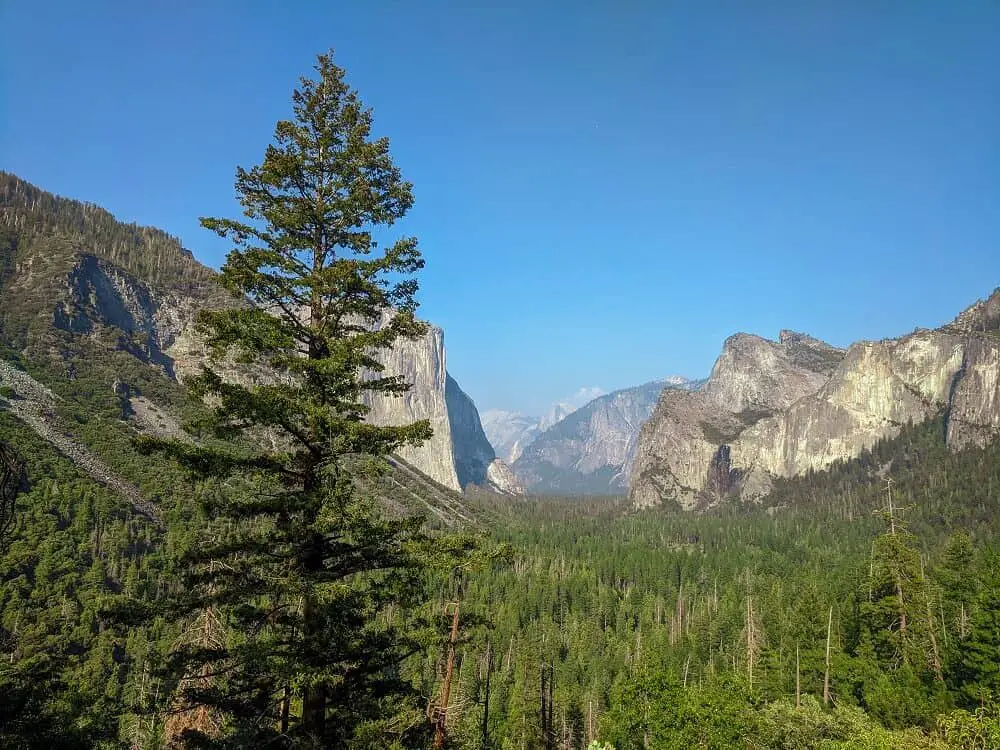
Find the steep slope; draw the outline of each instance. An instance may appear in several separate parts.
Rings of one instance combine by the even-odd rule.
[[[672,497],[684,507],[693,507],[697,495],[705,487],[710,467],[716,478],[713,487],[725,494],[732,489],[728,480],[719,487],[718,478],[732,476],[725,462],[730,458],[728,449],[720,451],[720,446],[731,444],[748,428],[821,387],[843,355],[842,351],[805,335],[783,330],[777,342],[748,334],[737,334],[728,338],[705,386],[698,392],[674,390],[664,391],[654,413],[640,433],[632,475],[631,496],[639,507],[658,503],[651,498]]]
[[[399,452],[400,458],[421,471],[434,481],[454,490],[461,490],[471,484],[484,487],[490,486],[500,492],[517,492],[516,485],[501,481],[496,484],[490,481],[489,469],[497,457],[484,432],[476,406],[447,371],[443,329],[429,325],[427,332],[417,340],[400,342],[382,358],[387,374],[402,375],[413,387],[400,396],[380,394],[368,396],[369,420],[376,424],[401,424],[426,419],[430,421],[433,432],[432,438],[419,447],[404,447]]]
[[[662,389],[688,385],[689,381],[675,380],[673,384],[657,381],[603,395],[565,417],[549,429],[539,433],[512,466],[514,473],[530,492],[542,494],[620,494],[626,489],[641,425],[648,419]]]
[[[58,397],[49,389],[26,373],[13,367],[8,362],[0,361],[0,408],[8,411],[28,426],[70,460],[93,480],[115,492],[130,504],[135,512],[155,524],[159,525],[159,510],[143,496],[135,485],[121,476],[65,429],[55,412],[55,408]]]
[[[512,466],[536,439],[547,434],[576,410],[598,401],[605,395],[600,388],[580,388],[573,397],[553,404],[543,418],[533,418],[517,412],[495,409],[486,411],[483,416],[483,427],[498,456]],[[573,486],[578,488],[593,485],[590,491],[605,493],[609,490],[601,479],[593,483],[581,476],[558,483],[561,489],[546,487],[544,482],[535,487],[536,491],[546,493]],[[660,381],[660,386],[688,390],[697,390],[707,381],[689,379],[677,374]],[[619,421],[627,443],[634,442],[630,426],[637,418],[641,424],[649,415],[643,410],[639,415],[620,414],[620,418],[611,416],[610,421]],[[602,438],[595,434],[583,438],[583,443],[592,443],[591,447],[583,447],[584,451],[598,452],[602,449],[597,447]],[[537,472],[525,467],[530,482],[538,482]],[[624,473],[627,478],[631,465],[631,455],[634,451],[630,447]],[[546,475],[560,471],[556,466],[538,468]],[[607,434],[607,428],[599,423],[594,425],[598,433]],[[552,433],[547,439],[554,441],[560,440],[559,433]],[[618,491],[624,485],[616,480],[612,491]],[[536,454],[530,461],[537,464],[538,458]],[[637,387],[642,390],[654,384]],[[589,397],[586,402],[581,403],[579,399]],[[548,449],[541,448],[542,454]],[[622,442],[619,436],[615,441]]]
[[[0,172],[0,266],[6,270],[0,276],[0,335],[4,344],[35,356],[59,357],[59,343],[71,340],[101,349],[124,350],[141,360],[164,368],[163,350],[168,347],[194,309],[211,304],[222,304],[225,296],[214,282],[214,271],[202,265],[172,237],[159,230],[119,222],[109,213],[93,205],[54,196],[9,174]]]
[[[604,394],[603,389],[595,386],[581,388],[574,394],[552,404],[540,418],[529,417],[518,412],[499,410],[488,410],[484,416],[483,425],[489,440],[496,454],[508,463],[513,464],[540,434],[550,429],[574,412]]]
[[[855,456],[881,439],[895,436],[906,422],[918,423],[945,412],[949,446],[983,445],[994,438],[1000,428],[1000,338],[997,334],[999,291],[938,330],[920,330],[897,339],[855,343],[845,352],[804,336],[783,332],[778,343],[739,333],[727,341],[706,387],[698,394],[665,393],[640,435],[630,497],[638,508],[674,501],[684,508],[715,504],[732,492],[751,500],[769,492],[772,477],[797,476]]]
[[[454,461],[459,484],[463,488],[471,484],[484,487],[491,486],[500,491],[517,493],[518,488],[503,471],[504,462],[498,459],[485,433],[475,404],[449,374],[446,379],[445,395],[454,448]]]

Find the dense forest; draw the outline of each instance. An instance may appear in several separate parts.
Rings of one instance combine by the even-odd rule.
[[[780,483],[769,507],[744,508],[736,503],[700,517],[671,511],[633,513],[623,499],[539,498],[523,501],[478,493],[467,500],[495,544],[508,543],[513,552],[468,573],[423,572],[424,645],[400,670],[412,687],[409,720],[420,715],[415,704],[441,699],[454,601],[459,611],[448,739],[453,747],[580,748],[596,740],[614,747],[740,747],[751,737],[756,747],[995,747],[1000,726],[992,701],[1000,688],[1000,558],[993,547],[1000,481],[1000,448],[950,453],[943,444],[940,421],[922,425],[831,471]],[[160,456],[140,456],[125,443],[113,446],[135,460],[134,477],[158,486],[167,521],[165,530],[133,516],[123,501],[82,475],[27,428],[0,411],[0,438],[27,458],[27,477],[4,548],[2,621],[4,712],[0,721],[4,747],[160,747],[171,708],[171,677],[164,667],[185,626],[162,616],[140,627],[120,628],[108,606],[118,597],[158,600],[168,595],[180,549],[198,535],[191,504],[192,482]],[[430,746],[426,735],[410,746]]]
[[[943,420],[905,429],[901,436],[829,471],[780,482],[765,507],[743,507],[737,502],[700,517],[675,511],[631,513],[624,501],[540,498],[521,506],[504,503],[494,532],[517,550],[513,565],[469,580],[465,595],[471,610],[488,613],[492,627],[466,652],[475,664],[467,670],[463,722],[469,737],[480,732],[485,705],[483,669],[493,651],[490,710],[499,747],[576,747],[596,738],[618,747],[902,747],[935,746],[992,747],[997,738],[991,699],[996,693],[997,595],[996,510],[1000,495],[1000,449],[952,454],[943,446]]]
[[[779,481],[763,503],[745,506],[736,496],[704,515],[670,508],[635,513],[622,498],[515,498],[470,490],[463,496],[418,481],[392,455],[397,447],[427,438],[427,424],[375,427],[364,422],[363,391],[401,393],[407,385],[381,372],[371,353],[423,330],[414,315],[415,276],[424,263],[412,237],[385,246],[372,238],[411,207],[411,191],[389,156],[387,139],[370,139],[371,117],[328,54],[293,96],[293,119],[279,123],[261,166],[236,173],[246,220],[206,219],[202,223],[235,245],[218,278],[203,273],[174,239],[152,230],[120,225],[98,208],[57,199],[0,174],[5,223],[0,228],[0,342],[4,359],[53,388],[53,418],[149,499],[158,513],[147,517],[40,437],[8,407],[21,396],[0,391],[0,471],[0,748],[464,748],[486,750],[673,748],[1000,748],[1000,579],[1000,445],[954,452],[944,445],[945,414],[825,471]],[[192,294],[208,300],[256,299],[260,307],[233,304],[203,312],[200,329],[213,349],[288,378],[232,382],[208,366],[182,388],[143,358],[123,332],[52,330],[50,296],[81,255],[93,255],[162,294]],[[153,398],[186,425],[183,438],[141,435],[116,384],[123,379]],[[431,491],[450,512],[418,514],[403,496]],[[16,269],[37,255],[50,259],[33,277]],[[383,329],[359,323],[379,319],[387,307],[397,316]]]

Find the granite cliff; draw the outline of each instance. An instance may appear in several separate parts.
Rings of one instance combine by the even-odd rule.
[[[429,324],[425,334],[416,340],[400,340],[382,359],[387,374],[402,375],[412,388],[401,396],[377,394],[369,395],[369,420],[377,424],[403,424],[423,419],[429,419],[434,433],[431,439],[417,448],[405,447],[398,452],[404,460],[447,488],[460,490],[470,485],[489,487],[504,493],[519,494],[523,491],[509,476],[509,469],[499,461],[485,433],[475,404],[447,371],[443,329]]]
[[[990,442],[1000,429],[1000,290],[937,330],[918,330],[901,338],[858,342],[844,351],[801,334],[783,331],[777,342],[742,333],[728,338],[705,387],[698,393],[663,391],[652,416],[642,429],[632,471],[631,498],[638,508],[673,502],[686,509],[711,505],[734,493],[749,501],[768,494],[771,478],[792,476],[829,467],[834,461],[851,458],[880,439],[895,436],[906,422],[918,423],[945,412],[948,444],[956,448]]]

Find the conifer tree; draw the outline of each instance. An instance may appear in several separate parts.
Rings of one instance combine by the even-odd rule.
[[[968,637],[961,645],[954,671],[957,684],[961,685],[962,697],[972,706],[1000,700],[1000,557],[992,553],[985,560],[980,575],[984,585],[976,601],[976,608],[970,620]]]
[[[18,495],[23,488],[25,480],[25,467],[23,462],[12,448],[0,440],[0,553],[4,549],[15,522],[15,504]]]
[[[366,423],[365,393],[402,394],[409,386],[398,377],[385,375],[378,355],[402,337],[418,337],[425,329],[415,317],[417,283],[413,276],[424,264],[414,237],[381,247],[384,231],[412,207],[412,191],[390,156],[388,139],[371,137],[372,117],[329,54],[318,55],[316,79],[303,78],[294,93],[292,119],[279,121],[260,166],[237,170],[235,188],[245,216],[241,219],[205,218],[202,224],[235,244],[221,271],[221,282],[239,301],[230,309],[202,312],[198,324],[215,358],[232,357],[272,375],[249,385],[224,377],[214,363],[191,382],[192,393],[213,405],[211,416],[199,424],[197,443],[146,441],[146,449],[166,450],[201,477],[207,517],[202,537],[185,556],[182,607],[191,622],[222,622],[226,629],[207,638],[196,628],[173,655],[173,673],[182,693],[178,710],[203,719],[179,724],[192,744],[213,746],[346,747],[366,721],[389,715],[407,688],[398,677],[398,663],[421,646],[403,620],[419,596],[423,539],[414,520],[387,518],[359,488],[358,477],[379,469],[381,459],[404,444],[417,445],[431,435],[428,422],[388,427]]]
[[[942,618],[942,625],[947,644],[956,646],[968,635],[968,622],[972,604],[976,593],[975,556],[971,539],[965,532],[959,531],[950,537],[935,572],[935,578],[941,588],[940,600],[939,604]]]

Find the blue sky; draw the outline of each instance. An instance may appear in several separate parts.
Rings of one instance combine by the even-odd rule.
[[[151,2],[0,2],[0,166],[48,190],[101,204],[123,219],[164,227],[211,266],[219,264],[227,248],[198,225],[198,216],[235,214],[232,184],[235,166],[258,163],[277,119],[287,116],[292,87],[328,46],[375,113],[377,134],[390,136],[396,160],[415,187],[416,205],[401,230],[418,235],[427,259],[421,294],[423,315],[446,329],[449,369],[482,409],[499,406],[539,413],[552,401],[591,384],[610,390],[673,374],[706,375],[726,335],[743,330],[775,338],[780,328],[800,329],[840,345],[940,324],[1000,283],[1000,10],[996,0],[849,2],[521,2]]]

